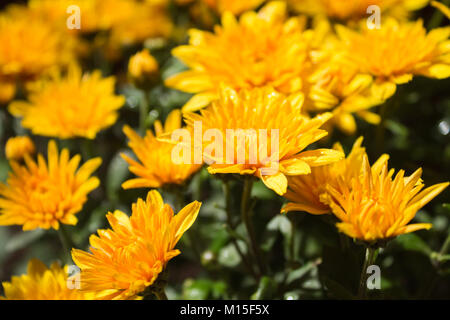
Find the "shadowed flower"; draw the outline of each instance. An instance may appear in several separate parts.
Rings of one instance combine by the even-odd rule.
[[[77,170],[81,158],[78,154],[69,160],[69,150],[63,149],[59,155],[55,141],[50,141],[48,145],[48,164],[40,153],[36,163],[27,153],[24,158],[25,164],[21,165],[15,161],[11,161],[12,171],[7,180],[7,184],[0,183],[0,225],[22,225],[24,230],[32,230],[38,228],[48,229],[50,228],[59,229],[59,223],[73,225],[77,223],[76,213],[80,211],[87,200],[87,195],[99,185],[99,179],[90,175],[101,165],[101,158],[96,158],[88,161]]]
[[[75,288],[77,284],[68,279],[68,266],[61,267],[58,263],[53,263],[48,269],[39,259],[31,259],[28,263],[27,274],[19,276],[13,276],[10,282],[2,282],[5,296],[0,298],[0,300],[92,300],[95,296],[90,293],[85,293]],[[68,284],[74,285],[73,289],[69,288]]]
[[[172,209],[168,204],[164,204],[160,195],[155,189],[148,193],[146,201],[139,199],[133,204],[131,217],[120,211],[109,213],[107,217],[112,229],[98,230],[98,235],[90,236],[91,253],[76,249],[72,249],[72,258],[81,269],[81,290],[96,292],[106,291],[96,296],[101,299],[133,299],[154,283],[158,276],[165,268],[169,260],[178,255],[180,251],[174,248],[181,237],[191,226],[194,222],[200,209],[201,203],[196,201],[186,206],[175,215]]]
[[[333,117],[324,128],[329,128],[332,124],[345,133],[350,135],[356,132],[357,127],[354,114],[372,124],[378,124],[380,121],[380,116],[368,110],[383,102],[382,98],[377,96],[372,88],[373,80],[372,76],[360,73],[357,66],[351,63],[345,63],[334,54],[334,58],[329,61],[320,63],[316,71],[309,79],[312,83],[308,97],[312,102],[313,106],[310,111],[318,112],[329,111],[333,112]]]
[[[366,156],[363,161],[363,168],[361,176],[357,179],[352,179],[350,183],[342,178],[338,183],[338,190],[329,184],[327,195],[330,207],[335,215],[341,222],[337,224],[338,229],[350,237],[369,242],[375,242],[379,240],[387,240],[396,236],[422,229],[430,229],[432,225],[428,223],[409,224],[419,210],[440,193],[448,186],[448,182],[434,185],[425,189],[421,179],[422,169],[418,169],[409,177],[404,176],[404,171],[400,170],[393,179],[394,169],[388,170],[388,155],[383,155],[371,168]]]
[[[158,63],[154,57],[150,53],[148,49],[144,49],[131,57],[129,61],[128,68],[128,73],[131,79],[136,86],[141,88],[145,88],[149,86],[158,81],[159,75],[159,68]]]
[[[134,160],[125,154],[121,154],[122,158],[130,165],[129,170],[139,177],[126,181],[121,186],[125,189],[146,187],[149,188],[158,188],[166,185],[177,184],[181,184],[194,173],[201,168],[201,164],[175,164],[172,160],[172,152],[174,144],[156,139],[162,134],[171,132],[177,129],[181,128],[181,114],[179,110],[174,110],[169,115],[163,127],[160,121],[155,121],[155,131],[156,137],[149,129],[144,138],[141,137],[129,127],[125,126],[123,130],[130,140],[129,145],[138,158],[140,162]]]
[[[282,208],[281,212],[284,213],[291,211],[305,211],[311,214],[323,214],[332,213],[327,201],[327,184],[338,190],[340,189],[338,182],[339,178],[348,183],[354,178],[357,178],[361,172],[363,158],[365,154],[365,150],[361,145],[363,140],[362,137],[355,142],[349,155],[344,159],[326,166],[312,168],[310,174],[297,176],[288,177],[288,190],[284,197],[291,201]],[[337,142],[333,149],[343,152],[342,146]]]
[[[239,94],[230,88],[222,88],[220,95],[220,99],[214,102],[207,109],[201,110],[201,114],[191,113],[186,113],[185,119],[190,130],[194,131],[197,123],[201,123],[202,137],[206,131],[214,134],[214,144],[222,147],[221,153],[217,147],[213,153],[209,154],[210,142],[206,138],[202,141],[198,141],[199,136],[194,133],[194,146],[203,146],[203,156],[210,164],[208,170],[211,174],[224,173],[232,173],[253,175],[261,178],[266,186],[281,195],[286,192],[287,184],[286,175],[296,175],[309,174],[312,167],[320,166],[334,162],[343,158],[343,153],[335,150],[323,149],[304,151],[306,147],[327,135],[326,131],[318,129],[331,117],[331,113],[325,113],[312,119],[303,116],[301,112],[303,98],[301,94],[293,95],[289,98],[268,88],[248,90],[242,90]],[[233,134],[229,135],[229,130],[234,130]]]
[[[24,158],[26,154],[34,154],[35,148],[33,141],[27,136],[19,136],[8,139],[6,144],[5,149],[6,158],[10,160],[20,160]]]
[[[126,98],[114,94],[115,77],[102,78],[99,70],[89,74],[82,74],[80,67],[71,64],[67,76],[63,77],[59,72],[54,72],[49,79],[36,82],[30,87],[29,102],[21,101],[13,101],[9,107],[10,112],[17,117],[23,117],[22,124],[25,128],[28,128],[35,134],[64,139],[78,137],[93,139],[99,131],[108,127],[115,123],[118,116],[117,110],[124,104]]]
[[[166,84],[170,87],[183,91],[195,94],[183,108],[183,111],[195,111],[207,106],[211,101],[217,98],[219,89],[222,83],[236,90],[247,89],[269,85],[278,91],[286,94],[297,93],[302,87],[301,74],[303,70],[303,62],[307,56],[307,45],[303,38],[303,25],[298,17],[287,19],[286,4],[279,1],[269,3],[258,12],[245,12],[238,21],[229,11],[222,16],[222,26],[216,26],[214,33],[193,29],[189,31],[190,39],[189,45],[179,46],[173,50],[173,55],[185,63],[190,69],[166,79]]]
[[[450,43],[448,39],[450,32],[450,27],[434,29],[427,34],[422,21],[400,23],[392,19],[386,19],[380,29],[369,30],[365,26],[362,32],[357,32],[341,26],[337,27],[338,35],[342,41],[347,58],[359,66],[361,72],[373,75],[376,79],[376,84],[381,92],[379,96],[384,98],[389,97],[395,92],[397,84],[402,84],[410,81],[414,75],[420,75],[432,78],[442,79],[450,76]]]

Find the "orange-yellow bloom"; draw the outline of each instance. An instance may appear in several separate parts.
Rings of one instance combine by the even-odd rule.
[[[355,63],[360,68],[361,72],[373,75],[381,93],[380,97],[389,97],[395,92],[397,84],[402,84],[411,80],[415,74],[433,78],[442,79],[450,76],[450,42],[449,38],[450,27],[434,29],[427,33],[422,21],[400,23],[392,19],[386,19],[379,29],[370,30],[366,27],[360,32],[354,31],[339,25],[337,30],[347,58]]]
[[[75,42],[73,38],[67,37],[63,28],[56,28],[53,26],[45,23],[41,20],[33,19],[26,10],[8,10],[0,15],[0,102],[6,102],[13,97],[17,81],[22,81],[26,82],[32,80],[46,72],[50,67],[67,65],[75,56]]]
[[[129,61],[128,67],[128,71],[130,75],[134,78],[140,78],[146,76],[152,75],[158,72],[158,63],[154,57],[150,53],[148,49],[144,49],[131,57]]]
[[[129,127],[125,126],[123,130],[130,140],[129,145],[138,158],[140,162],[134,160],[125,154],[120,154],[130,166],[128,169],[138,177],[125,182],[121,185],[125,189],[145,187],[152,188],[158,188],[167,185],[175,184],[179,185],[186,181],[190,176],[201,168],[201,164],[177,164],[172,161],[172,150],[174,146],[172,143],[158,140],[158,136],[172,131],[181,128],[181,114],[179,110],[174,110],[169,115],[163,127],[159,120],[155,122],[155,131],[156,137],[149,129],[144,138],[141,137]]]
[[[23,117],[22,124],[25,128],[29,128],[35,134],[66,139],[66,138],[83,137],[90,139],[94,139],[97,133],[115,123],[118,116],[118,110],[125,103],[125,97],[114,95],[114,87],[115,81],[114,77],[102,78],[100,71],[95,71],[90,74],[82,74],[80,67],[71,64],[67,76],[63,76],[58,72],[53,73],[51,77],[35,83],[30,87],[29,102],[21,101],[15,101],[10,104],[9,109],[12,114],[18,117]]]
[[[0,298],[0,300],[91,300],[94,298],[93,294],[82,292],[76,288],[76,284],[70,279],[68,279],[68,266],[61,267],[58,263],[53,263],[48,269],[39,259],[31,259],[28,264],[27,274],[19,276],[13,276],[10,282],[2,282],[4,290],[5,296]]]
[[[313,104],[308,109],[315,112],[332,111],[333,117],[326,126],[334,125],[347,134],[354,134],[357,128],[354,114],[372,124],[378,124],[380,121],[380,116],[368,110],[384,101],[376,93],[372,88],[373,83],[373,79],[371,75],[361,73],[358,69],[357,65],[351,63],[347,63],[336,57],[336,53],[331,53],[335,56],[329,61],[319,63],[316,71],[310,77],[311,84],[308,97]]]
[[[128,74],[132,81],[136,86],[145,90],[155,84],[159,79],[159,66],[157,61],[150,53],[148,49],[144,49],[131,57],[128,64]]]
[[[222,16],[222,26],[216,26],[213,33],[194,29],[189,31],[190,39],[189,45],[179,46],[173,50],[173,55],[185,63],[190,69],[166,79],[166,85],[179,90],[195,94],[187,104],[183,107],[183,111],[195,111],[207,106],[212,100],[217,99],[220,85],[224,84],[236,90],[267,86],[271,86],[280,92],[287,94],[299,92],[302,87],[302,72],[304,68],[303,63],[307,56],[307,44],[303,36],[303,25],[298,17],[287,19],[286,4],[279,1],[269,3],[258,12],[245,12],[238,21],[229,11]]]
[[[132,299],[154,283],[158,276],[165,268],[169,260],[178,255],[180,251],[174,248],[181,237],[191,226],[194,222],[200,209],[201,203],[195,201],[185,207],[175,215],[172,209],[168,204],[164,204],[160,195],[155,189],[148,193],[146,201],[139,199],[133,204],[131,217],[120,211],[109,213],[107,217],[112,229],[98,230],[98,235],[90,236],[91,253],[75,249],[72,252],[73,261],[81,268],[81,290],[96,292],[100,292],[97,297],[105,299]]]
[[[12,170],[7,180],[7,184],[0,183],[0,225],[22,225],[24,230],[32,230],[38,228],[47,229],[51,228],[58,229],[60,223],[73,225],[77,223],[76,215],[82,208],[87,199],[87,195],[99,185],[99,179],[90,175],[101,165],[101,158],[91,159],[78,168],[81,157],[77,155],[69,159],[69,150],[63,149],[59,155],[55,141],[50,141],[48,145],[48,164],[40,153],[36,163],[27,153],[24,158],[25,164],[21,165],[15,161],[10,162]]]
[[[283,207],[282,212],[297,211],[305,211],[311,214],[323,214],[332,213],[326,196],[328,184],[339,191],[340,189],[338,181],[341,179],[349,184],[353,178],[359,177],[362,169],[362,162],[365,155],[365,148],[361,147],[362,141],[362,137],[355,142],[351,151],[346,158],[337,162],[324,166],[312,168],[310,174],[297,176],[288,177],[288,190],[284,197],[291,201]],[[337,142],[333,149],[343,152],[342,146]]]
[[[33,154],[35,151],[35,147],[33,141],[27,136],[18,136],[8,139],[6,144],[5,149],[6,158],[12,160],[20,160],[24,158],[26,154]]]
[[[351,182],[340,179],[337,189],[330,185],[328,187],[328,201],[333,212],[340,221],[337,225],[338,229],[350,237],[369,242],[374,242],[380,240],[386,240],[399,235],[422,229],[429,229],[432,225],[428,223],[409,224],[418,211],[447,187],[449,183],[440,183],[424,189],[424,184],[421,179],[422,169],[418,169],[409,177],[404,176],[405,172],[401,169],[393,179],[394,169],[388,170],[388,155],[383,155],[371,168],[366,156],[363,162],[363,168],[361,176],[357,179],[352,179]]]
[[[220,99],[212,103],[208,108],[201,110],[201,114],[191,113],[186,113],[185,119],[190,129],[194,134],[194,146],[202,146],[205,161],[209,161],[210,165],[208,171],[213,174],[220,173],[232,173],[253,175],[262,179],[266,186],[281,195],[286,192],[287,184],[286,176],[307,174],[311,173],[311,167],[319,166],[334,162],[343,158],[343,153],[335,150],[323,149],[304,151],[306,147],[327,135],[326,131],[319,129],[331,117],[331,113],[325,113],[312,119],[303,116],[301,112],[303,96],[299,94],[288,98],[270,88],[243,90],[238,93],[230,88],[222,88],[220,95]],[[203,137],[207,131],[214,134],[214,141],[213,145],[222,147],[222,152],[216,147],[210,155],[211,141]],[[195,134],[196,123],[201,123],[201,136]],[[229,130],[235,130],[230,136]]]

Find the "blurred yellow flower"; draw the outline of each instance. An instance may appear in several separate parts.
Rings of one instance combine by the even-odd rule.
[[[62,76],[60,72],[55,72],[49,77],[30,85],[29,102],[21,101],[13,101],[8,108],[14,116],[23,117],[22,125],[30,130],[35,134],[53,137],[57,137],[62,139],[80,137],[94,139],[97,133],[115,123],[118,116],[117,110],[125,103],[125,98],[114,94],[115,77],[102,78],[100,71],[95,71],[90,74],[83,74],[80,68],[75,65],[71,65],[66,76]]]
[[[143,50],[138,52],[130,58],[128,66],[128,73],[134,83],[140,87],[144,87],[146,83],[152,83],[158,80],[159,70],[158,62],[156,60],[150,53],[148,49]]]
[[[337,224],[338,229],[350,237],[369,242],[375,242],[379,240],[386,240],[396,236],[418,230],[431,228],[431,224],[425,223],[409,224],[419,210],[440,193],[448,186],[448,182],[434,185],[423,190],[424,185],[421,179],[422,169],[418,169],[409,177],[404,176],[404,170],[400,170],[393,179],[394,169],[388,170],[388,155],[383,155],[371,168],[366,155],[363,160],[362,175],[357,179],[353,179],[349,182],[342,179],[338,182],[338,189],[328,184],[327,198],[332,211],[341,222]]]
[[[9,102],[10,100],[14,98],[16,91],[16,84],[10,80],[6,79],[7,78],[3,79],[0,76],[0,104],[4,104]]]
[[[76,283],[71,283],[72,280],[68,279],[68,266],[61,267],[58,263],[54,263],[48,268],[39,259],[31,259],[28,263],[27,274],[19,276],[13,276],[10,282],[2,282],[5,296],[0,298],[0,300],[92,300],[95,296],[90,293],[85,293],[75,288]],[[69,288],[71,284],[75,285],[73,289]]]
[[[77,155],[69,159],[69,150],[63,149],[59,155],[55,141],[50,141],[48,145],[48,164],[40,153],[36,163],[29,155],[25,155],[25,164],[21,165],[15,161],[10,162],[12,170],[7,180],[7,184],[0,183],[0,225],[22,225],[24,230],[32,230],[38,228],[47,229],[51,228],[58,229],[60,223],[73,225],[77,223],[76,213],[80,212],[87,199],[87,195],[99,185],[99,179],[90,175],[101,165],[101,158],[90,159],[78,169],[81,157]]]
[[[189,31],[190,39],[189,45],[179,46],[173,50],[173,55],[185,63],[191,69],[166,79],[166,85],[179,90],[195,94],[187,104],[183,107],[183,111],[195,111],[207,106],[211,101],[217,98],[220,84],[224,84],[236,90],[248,89],[270,85],[280,92],[287,94],[296,93],[302,88],[302,78],[303,62],[307,56],[307,44],[302,37],[303,25],[300,18],[287,18],[286,4],[277,0],[266,5],[258,12],[245,12],[238,21],[229,11],[222,16],[222,26],[216,26],[214,33],[193,29]]]
[[[216,11],[217,13],[222,14],[226,12],[230,12],[235,15],[238,15],[246,11],[254,9],[264,2],[266,0],[248,0],[244,1],[240,0],[201,0],[204,2],[210,7]]]
[[[160,141],[156,138],[164,133],[168,133],[174,130],[181,128],[181,112],[178,110],[174,110],[169,115],[163,127],[159,120],[155,122],[155,131],[156,137],[149,129],[144,139],[129,127],[125,126],[123,130],[130,140],[129,145],[141,163],[132,159],[125,154],[121,154],[122,158],[130,165],[129,170],[139,177],[124,182],[121,186],[125,189],[145,187],[150,188],[158,188],[167,185],[175,184],[179,185],[186,181],[190,176],[201,168],[201,164],[184,164],[175,164],[172,160],[172,152],[174,145],[168,142]]]
[[[196,201],[186,206],[175,215],[172,209],[168,204],[164,204],[160,194],[155,189],[148,193],[146,201],[139,199],[133,204],[131,217],[120,211],[109,213],[107,217],[112,229],[98,230],[98,235],[90,236],[91,252],[87,252],[76,249],[72,249],[72,257],[81,270],[81,290],[92,292],[100,292],[97,297],[101,299],[133,299],[140,293],[153,284],[170,260],[181,252],[174,248],[181,237],[191,226],[194,222],[200,209],[201,203]]]
[[[393,16],[399,18],[407,18],[409,12],[423,8],[430,0],[287,0],[296,11],[310,15],[316,15],[321,14],[333,19],[337,19],[343,21],[356,21],[370,16],[372,14],[367,12],[368,6],[375,5],[379,7],[384,17],[389,16]]]
[[[375,76],[380,98],[390,97],[396,90],[396,84],[402,84],[411,80],[415,74],[433,78],[442,79],[450,76],[450,40],[449,42],[450,27],[434,29],[427,33],[422,21],[400,23],[392,19],[385,19],[380,29],[369,30],[366,26],[361,32],[354,31],[342,26],[338,26],[337,31],[343,44],[344,50],[348,59],[358,65],[362,73],[367,73]]]
[[[267,87],[248,90],[242,90],[238,93],[230,88],[222,88],[220,95],[220,99],[212,103],[208,108],[201,110],[201,114],[193,113],[185,113],[185,120],[191,131],[195,130],[196,122],[201,123],[202,133],[200,137],[203,141],[198,141],[199,136],[194,133],[194,146],[202,146],[204,158],[212,164],[207,168],[211,174],[224,173],[233,173],[251,175],[261,178],[266,186],[282,196],[287,190],[287,176],[309,174],[312,167],[328,164],[344,158],[343,152],[327,149],[322,149],[303,151],[306,147],[327,135],[326,131],[319,129],[331,117],[331,113],[324,113],[312,119],[308,118],[301,113],[303,98],[302,94],[292,95],[289,99]],[[221,135],[214,139],[220,139],[224,150],[232,147],[232,152],[224,151],[220,155],[217,149],[211,158],[207,151],[211,142],[203,138],[205,131],[215,132]],[[226,132],[230,130],[235,130],[232,136]],[[267,130],[262,132],[258,130]]]
[[[27,136],[19,136],[15,137],[9,138],[6,144],[5,149],[6,158],[10,160],[20,160],[24,158],[26,154],[33,154],[35,151],[35,147],[33,141]]]
[[[110,42],[110,46],[116,47],[123,46],[127,46],[142,42],[148,38],[163,37],[169,37],[173,28],[172,22],[169,16],[165,5],[157,2],[149,2],[122,0],[102,0],[100,3],[100,16],[109,17],[111,20],[104,23],[111,25]]]
[[[75,42],[73,38],[66,37],[64,29],[58,30],[52,26],[41,21],[31,19],[25,10],[10,10],[0,14],[0,61],[0,98],[2,102],[6,102],[14,96],[16,81],[30,81],[47,71],[50,67],[66,65],[73,60],[75,53]]]
[[[337,162],[324,166],[311,168],[311,173],[307,175],[292,176],[288,177],[288,189],[284,197],[291,201],[282,208],[281,212],[284,213],[291,211],[305,211],[311,214],[323,214],[332,213],[327,201],[326,194],[328,185],[340,191],[338,180],[341,179],[346,183],[350,183],[353,178],[357,178],[361,172],[363,158],[365,154],[365,148],[361,147],[363,139],[361,136],[354,144],[352,150],[346,158]],[[342,146],[337,142],[333,149],[343,152]]]
[[[73,29],[74,32],[80,32],[84,33],[93,32],[110,27],[103,22],[106,18],[102,12],[99,12],[99,8],[100,0],[29,0],[26,8],[30,15],[38,19],[41,19],[47,23],[60,28],[66,28],[66,24],[67,20],[72,13],[67,13],[69,6],[77,6],[80,10],[80,29]]]

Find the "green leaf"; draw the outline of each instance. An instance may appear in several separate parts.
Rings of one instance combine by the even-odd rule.
[[[418,236],[416,234],[410,233],[411,234],[406,234],[398,236],[394,241],[398,244],[404,249],[406,250],[419,252],[424,254],[428,256],[432,253],[432,249]]]
[[[272,298],[276,288],[276,284],[273,280],[273,279],[267,276],[263,276],[260,281],[256,292],[251,296],[251,300],[259,300],[268,299]]]
[[[45,234],[45,231],[41,229],[37,229],[31,231],[21,232],[11,237],[10,237],[5,246],[5,251],[8,252],[13,252],[19,250],[28,246],[35,242]]]
[[[324,282],[326,287],[333,297],[337,299],[343,299],[352,300],[356,298],[351,292],[339,283],[333,280],[326,277],[325,279],[324,277]]]
[[[311,271],[315,269],[321,263],[321,259],[318,259],[314,261],[311,261],[307,263],[301,267],[292,271],[290,271],[286,281],[288,285],[289,284],[301,278]]]
[[[220,264],[226,267],[232,268],[238,266],[241,261],[241,259],[234,245],[230,243],[221,250],[220,250],[218,258],[219,265]],[[245,247],[246,246],[242,243],[243,242],[238,240],[238,244],[242,252],[246,252]]]
[[[212,282],[210,280],[204,279],[192,280],[194,279],[188,279],[184,282],[183,286],[182,299],[185,300],[203,300],[207,299],[213,286]]]
[[[118,200],[118,194],[121,189],[121,185],[125,180],[129,173],[128,169],[128,165],[126,161],[120,156],[120,153],[124,153],[133,158],[133,156],[129,150],[122,149],[113,157],[108,168],[106,179],[106,188],[109,199],[114,201]]]

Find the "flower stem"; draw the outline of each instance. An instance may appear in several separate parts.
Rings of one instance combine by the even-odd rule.
[[[192,249],[194,254],[196,257],[197,261],[201,261],[201,254],[194,232],[195,234],[195,225],[194,225],[190,228],[189,232],[186,232],[186,235],[189,240]],[[176,186],[173,190],[173,194],[175,195],[176,201],[175,206],[175,210],[177,213],[182,210],[185,204],[184,200],[183,191],[184,191],[182,187],[180,186],[181,187]]]
[[[146,92],[142,89],[142,95],[139,107],[139,113],[140,111],[139,120],[139,130],[142,135],[145,135],[147,127],[147,119],[149,112],[149,103]]]
[[[168,300],[167,296],[164,289],[162,289],[159,291],[154,292],[154,293],[158,300]]]
[[[223,188],[225,199],[225,209],[227,216],[227,223],[230,229],[234,232],[235,226],[233,222],[233,218],[231,210],[231,195],[229,181],[222,180],[223,182]],[[258,280],[258,277],[255,271],[245,255],[243,253],[238,243],[236,238],[231,234],[231,240],[236,250],[248,271],[252,274],[254,278]]]
[[[367,247],[366,250],[365,254],[365,258],[361,273],[359,287],[358,294],[358,298],[361,299],[366,299],[367,291],[367,282],[368,276],[367,271],[368,267],[374,263],[378,249],[376,248],[371,247]]]
[[[61,242],[62,246],[66,256],[67,261],[70,261],[71,259],[71,249],[75,247],[73,242],[70,236],[67,231],[63,225],[60,225],[58,231],[59,238]]]
[[[446,239],[439,253],[440,256],[442,256],[446,254],[450,248],[450,234],[449,234]]]
[[[245,224],[250,241],[251,245],[251,249],[252,253],[256,260],[260,273],[261,274],[265,274],[266,271],[265,266],[262,260],[260,250],[259,252],[259,247],[257,243],[252,221],[251,220],[251,209],[250,204],[251,194],[253,183],[252,176],[246,176],[244,182],[244,188],[242,196],[241,207],[241,217]]]

